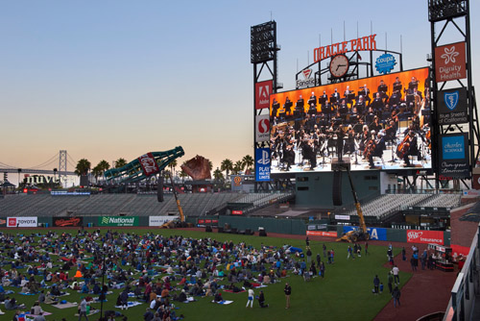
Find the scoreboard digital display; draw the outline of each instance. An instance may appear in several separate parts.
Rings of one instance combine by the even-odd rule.
[[[270,119],[271,173],[314,171],[331,171],[331,162],[336,159],[350,162],[352,170],[371,170],[432,169],[430,123],[431,119],[430,104],[430,91],[428,79],[428,67],[413,70],[304,89],[289,91],[270,95]]]

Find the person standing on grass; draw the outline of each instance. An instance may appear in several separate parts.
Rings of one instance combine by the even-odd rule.
[[[374,293],[375,295],[379,293],[379,289],[380,281],[378,277],[378,275],[375,275],[373,282],[374,284]]]
[[[364,247],[365,251],[365,255],[368,255],[368,242],[366,242]]]
[[[85,298],[83,297],[82,296],[82,300],[79,306],[79,316],[78,320],[80,321],[83,315],[84,317],[85,315],[85,319],[88,321],[87,310],[87,302]]]
[[[288,284],[290,283],[286,283],[285,286],[284,291],[286,299],[286,309],[289,309],[290,307],[290,297],[292,290],[290,285]]]
[[[254,294],[254,290],[250,288],[249,290],[248,288],[248,297],[246,307],[247,309],[250,304],[251,309],[252,307],[253,309]]]

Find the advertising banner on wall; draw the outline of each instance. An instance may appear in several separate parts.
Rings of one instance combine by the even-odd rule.
[[[466,78],[466,49],[465,42],[459,42],[437,47],[435,49],[435,66],[436,82],[442,82]]]
[[[273,93],[273,80],[266,80],[268,81],[259,82],[255,84],[255,109],[260,109],[269,108],[269,104],[270,94]]]
[[[98,219],[98,225],[101,226],[115,226],[119,227],[124,226],[139,226],[139,221],[138,217],[126,216],[122,217],[108,216],[100,216]]]
[[[387,239],[387,230],[384,228],[368,228],[367,226],[367,230],[370,235],[370,239],[375,240],[379,240],[386,241]],[[343,233],[346,233],[355,229],[357,229],[360,227],[350,226],[343,226]]]
[[[5,218],[0,218],[0,227],[6,227],[7,221]]]
[[[445,244],[444,243],[444,232],[442,231],[417,230],[407,230],[407,242],[412,243],[433,243],[441,245]]]
[[[83,218],[81,217],[53,217],[52,219],[52,223],[54,227],[63,227],[67,226],[78,227],[83,225]]]
[[[270,116],[268,115],[260,115],[255,117],[256,121],[256,137],[255,141],[258,142],[269,141],[270,139]]]
[[[317,231],[308,231],[307,230],[306,235],[311,236],[320,236],[333,237],[337,237],[337,232],[318,231]]]
[[[179,218],[179,216],[149,216],[149,226],[161,226],[165,223],[170,221],[175,220]]]
[[[37,227],[38,225],[38,221],[37,217],[8,217],[7,220],[7,227]]]
[[[255,150],[256,155],[255,160],[256,158],[256,168],[255,172],[256,176],[256,181],[270,181],[270,148],[259,148]]]
[[[464,178],[470,176],[470,171],[468,157],[468,134],[453,134],[449,135],[440,135],[440,148],[439,169],[439,173],[442,177],[457,178]]]
[[[438,121],[439,125],[455,124],[466,123],[468,122],[467,111],[467,94],[465,88],[457,88],[455,89],[445,90],[437,92],[437,103]]]

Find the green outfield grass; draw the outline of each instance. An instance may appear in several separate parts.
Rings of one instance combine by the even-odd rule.
[[[213,297],[196,297],[197,301],[186,304],[175,302],[177,316],[183,314],[186,320],[320,320],[372,320],[391,299],[387,287],[388,268],[383,267],[387,260],[387,248],[383,246],[375,246],[373,241],[369,243],[369,255],[365,257],[362,244],[362,257],[355,259],[347,259],[347,243],[309,241],[313,253],[312,260],[319,252],[323,261],[322,244],[335,251],[335,264],[326,264],[325,278],[317,277],[305,282],[302,277],[293,275],[263,289],[269,308],[261,309],[256,300],[253,309],[246,309],[247,293],[222,293],[224,299],[235,301],[229,305],[222,305],[211,303]],[[262,245],[280,247],[286,244],[305,249],[305,241],[301,240],[189,231],[151,229],[119,230],[119,231],[140,234],[151,232],[164,235],[182,235],[186,237],[201,238],[208,237],[223,241],[244,242],[257,248]],[[61,310],[43,303],[42,308],[46,311],[54,313],[46,320],[77,320],[75,308]],[[125,311],[117,310],[128,317],[130,321],[142,321],[147,304],[143,304]],[[372,295],[373,279],[377,273],[384,285],[384,293],[377,295]],[[291,308],[286,311],[283,290],[286,281],[292,286]],[[14,294],[19,303],[25,303],[29,310],[39,295],[25,296]],[[103,310],[114,310],[115,301],[120,290],[113,290],[113,294],[107,295],[108,302],[104,303]],[[3,233],[45,233],[45,230],[2,229]],[[79,302],[82,294],[72,291],[72,295],[60,298],[72,302]],[[402,287],[412,274],[402,270],[400,276]],[[7,311],[0,305],[6,315],[0,316],[0,320],[12,320],[13,311]],[[90,316],[88,320],[98,320],[99,313]],[[18,293],[20,288],[5,287],[5,291],[11,289]],[[100,309],[100,303],[94,303],[91,307]],[[401,249],[395,248],[394,255],[400,253]],[[76,234],[76,230],[65,230],[66,232]],[[9,270],[10,263],[3,268]],[[74,276],[75,269],[69,275]],[[172,282],[173,286],[179,281]],[[56,230],[58,234],[63,230]],[[256,296],[259,290],[255,290]]]

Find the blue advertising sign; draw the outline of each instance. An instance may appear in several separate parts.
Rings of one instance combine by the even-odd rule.
[[[255,171],[256,177],[256,181],[270,181],[270,163],[271,165],[270,156],[270,148],[259,148],[255,150],[255,154],[256,166]]]
[[[439,173],[441,178],[459,178],[470,177],[469,153],[468,134],[461,134],[441,135],[440,139]]]
[[[367,226],[367,230],[370,235],[370,239],[375,240],[379,240],[386,241],[387,239],[387,229],[385,228],[368,228]],[[352,226],[343,226],[343,233],[346,233],[355,229],[357,229],[360,227]]]
[[[390,54],[384,54],[382,55],[376,59],[376,64],[375,66],[378,72],[382,74],[386,74],[391,72],[397,63],[394,56]]]
[[[463,134],[462,136],[442,136],[442,144],[443,158],[444,160],[461,159],[465,159],[466,152],[465,149],[465,142]]]

